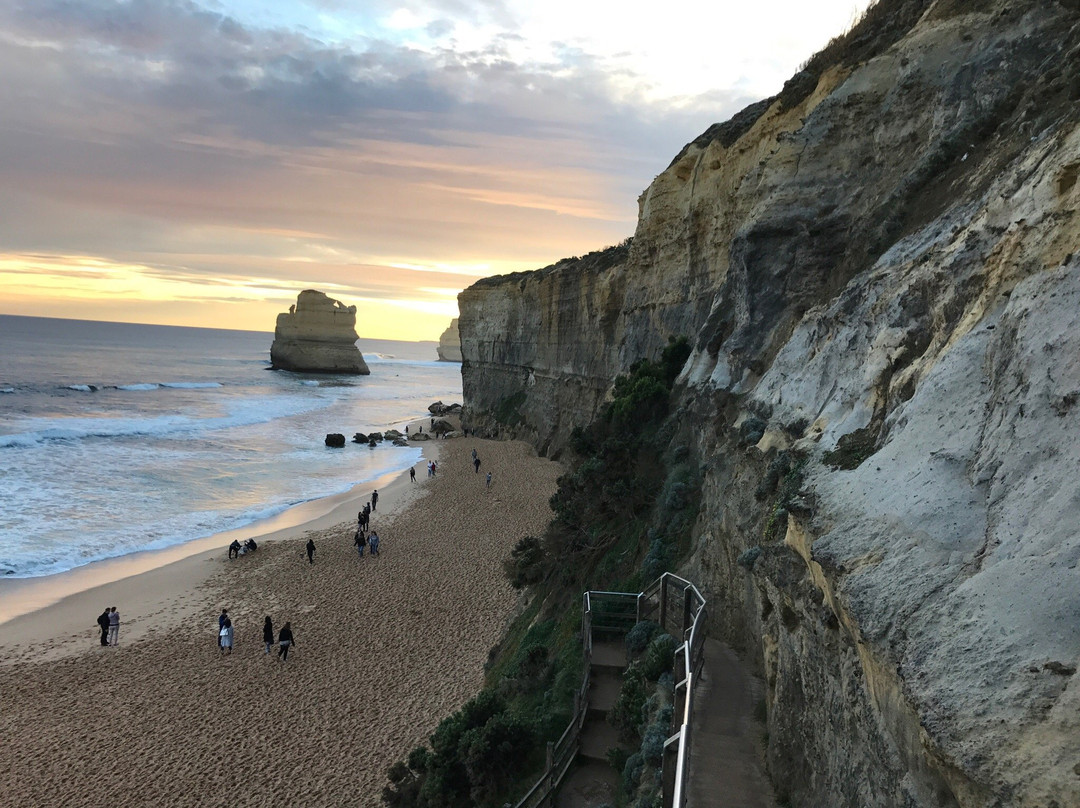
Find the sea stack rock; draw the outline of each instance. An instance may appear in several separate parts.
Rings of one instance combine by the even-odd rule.
[[[271,350],[271,362],[274,369],[294,371],[367,375],[371,372],[355,343],[358,337],[355,331],[356,307],[345,305],[317,290],[304,290],[298,296],[297,303],[286,313],[278,314],[274,338]]]
[[[458,325],[458,318],[454,318],[449,326],[441,335],[437,349],[438,357],[440,361],[454,362],[462,362],[461,346]]]

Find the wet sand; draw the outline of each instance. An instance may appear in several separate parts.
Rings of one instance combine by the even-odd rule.
[[[438,443],[440,473],[431,479],[419,463],[416,486],[405,476],[381,491],[372,525],[382,537],[381,556],[359,558],[352,543],[355,520],[260,544],[259,552],[228,561],[223,547],[84,592],[0,625],[0,738],[1,806],[300,806],[379,805],[387,767],[425,739],[439,722],[479,690],[486,656],[514,612],[516,598],[500,566],[519,537],[541,533],[551,515],[547,504],[560,468],[521,444],[461,438]],[[268,613],[278,628],[290,620],[297,640],[286,663],[264,653],[261,624]],[[100,648],[95,618],[107,603],[121,612],[120,648]],[[224,657],[217,647],[217,615],[224,606],[234,621],[236,648]],[[309,536],[317,546],[315,563],[309,566],[303,547]],[[473,472],[470,452],[475,446],[483,462],[479,474]]]

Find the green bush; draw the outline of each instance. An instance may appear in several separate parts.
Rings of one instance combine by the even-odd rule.
[[[645,650],[656,635],[661,632],[661,627],[656,623],[652,621],[639,621],[627,634],[625,640],[626,647],[628,652],[631,656],[638,656]]]
[[[511,779],[522,759],[526,757],[532,744],[532,731],[524,721],[506,713],[499,713],[490,717],[482,727],[475,728],[464,734],[459,742],[459,755],[464,765],[471,785],[470,797],[475,803],[482,802],[492,796]]]
[[[626,793],[632,793],[638,788],[641,776],[644,766],[644,761],[640,753],[635,753],[630,755],[625,764],[622,773],[622,784],[623,788]]]
[[[543,563],[544,555],[539,539],[530,535],[519,540],[511,552],[510,558],[504,562],[504,569],[513,587],[519,590],[540,580],[543,573]]]
[[[609,722],[621,731],[622,737],[627,738],[637,735],[640,730],[642,709],[652,689],[646,680],[640,664],[632,663],[623,674],[623,682],[617,699],[608,716]]]
[[[642,676],[650,682],[656,682],[663,673],[671,671],[674,663],[675,653],[678,643],[674,637],[668,634],[662,634],[654,638],[650,643],[641,661]]]

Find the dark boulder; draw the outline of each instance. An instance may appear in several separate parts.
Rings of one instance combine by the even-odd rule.
[[[328,433],[325,438],[325,445],[328,447],[332,447],[337,448],[344,447],[346,440],[344,435],[339,433]]]
[[[369,439],[368,436],[363,433],[357,432],[359,433],[355,433],[352,440],[356,443],[361,444],[367,443]]]

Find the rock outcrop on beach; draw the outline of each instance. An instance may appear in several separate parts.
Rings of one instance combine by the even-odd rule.
[[[440,361],[454,362],[461,362],[462,358],[458,322],[458,318],[454,318],[451,322],[449,327],[441,334],[437,350],[438,357]]]
[[[290,371],[368,375],[370,371],[360,351],[355,344],[358,337],[355,331],[356,307],[345,305],[316,290],[306,290],[301,292],[289,312],[278,314],[274,341],[271,348],[272,368]]]
[[[702,470],[703,496],[686,573],[708,589],[712,631],[744,651],[766,681],[769,771],[779,794],[799,806],[1080,806],[1080,587],[1078,579],[1080,500],[1072,489],[1080,441],[1080,9],[1076,2],[881,0],[858,27],[813,59],[777,96],[754,105],[688,144],[642,195],[635,237],[622,245],[532,272],[480,281],[459,295],[466,427],[483,434],[525,436],[551,456],[565,451],[572,428],[589,422],[609,393],[615,376],[683,334],[694,348],[678,384],[670,440]]]

